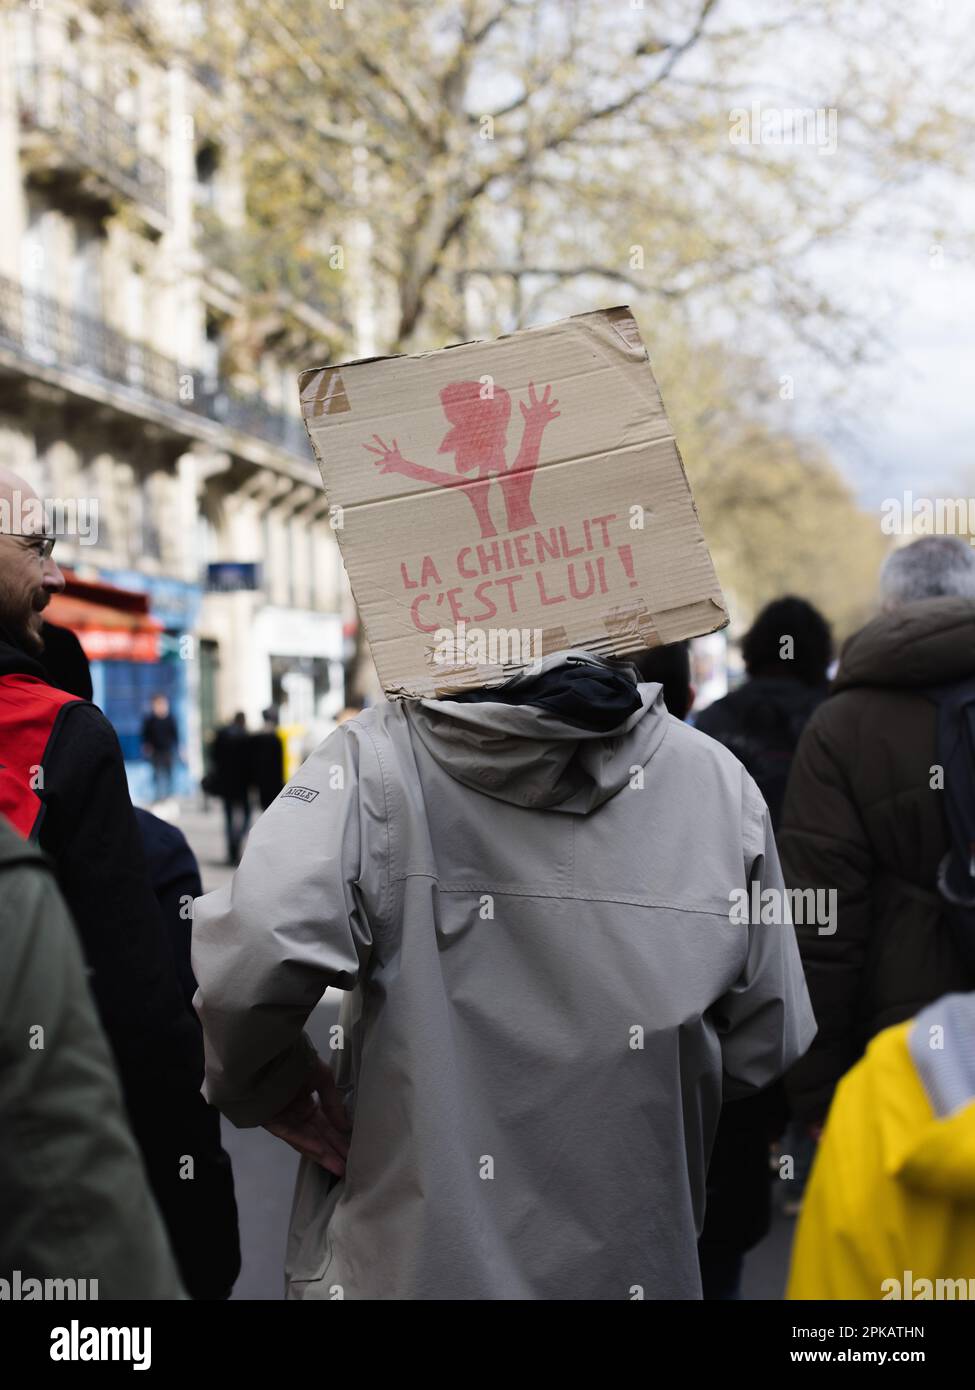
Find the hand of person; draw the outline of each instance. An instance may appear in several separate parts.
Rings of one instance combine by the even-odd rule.
[[[550,398],[551,386],[546,384],[542,398],[537,397],[534,383],[529,382],[529,403],[520,402],[520,411],[527,422],[543,426],[561,414],[555,408],[559,402],[554,397]]]
[[[339,1178],[344,1176],[351,1128],[332,1070],[319,1056],[294,1099],[262,1127]]]
[[[404,459],[400,451],[397,440],[394,438],[390,447],[375,433],[373,437],[379,448],[368,444],[362,445],[367,451],[377,456],[376,463],[381,472],[400,472],[409,467],[408,461]]]

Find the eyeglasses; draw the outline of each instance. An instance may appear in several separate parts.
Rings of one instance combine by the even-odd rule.
[[[51,557],[57,537],[48,536],[30,535],[23,533],[2,532],[0,534],[9,535],[16,538],[24,539],[31,542],[29,549],[33,550],[37,557],[42,563]]]

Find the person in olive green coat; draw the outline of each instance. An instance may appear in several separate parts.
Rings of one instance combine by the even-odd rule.
[[[0,1133],[0,1211],[0,1297],[11,1299],[72,1296],[92,1299],[173,1300],[186,1298],[159,1213],[125,1115],[117,1073],[89,991],[77,935],[46,859],[35,846],[21,839],[0,816]]]

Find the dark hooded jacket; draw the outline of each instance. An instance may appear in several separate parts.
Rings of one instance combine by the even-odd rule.
[[[802,737],[792,767],[778,840],[787,882],[791,887],[837,889],[836,931],[829,935],[814,925],[798,925],[797,935],[820,1032],[811,1048],[787,1081],[794,1110],[810,1121],[824,1116],[837,1081],[858,1060],[871,1036],[906,1019],[943,994],[971,989],[975,982],[961,959],[934,889],[938,866],[949,845],[941,791],[932,787],[938,713],[925,689],[975,676],[975,602],[952,598],[920,600],[879,616],[846,643],[830,697],[815,711]]]
[[[710,1296],[711,1250],[730,1249],[741,1253],[761,1241],[770,1226],[772,1181],[768,1158],[769,1143],[784,1130],[788,1115],[784,1086],[777,1082],[757,1095],[724,1104],[709,1168],[707,1217],[702,1239],[702,1265],[706,1297]],[[827,692],[825,684],[813,687],[793,677],[760,675],[751,678],[697,716],[695,726],[733,752],[755,780],[769,808],[773,829],[778,829],[792,759],[806,723]]]
[[[724,744],[739,758],[759,786],[771,814],[773,827],[778,827],[792,758],[803,729],[813,711],[826,695],[826,686],[810,686],[791,677],[759,677],[751,679],[706,709],[695,719],[695,727]]]
[[[44,668],[0,632],[0,798],[11,824],[49,855],[79,935],[97,1008],[119,1069],[128,1114],[187,1289],[193,1297],[221,1297],[228,1294],[239,1270],[239,1241],[230,1162],[220,1145],[219,1117],[199,1093],[204,1067],[198,1024],[182,996],[166,931],[149,879],[117,736],[100,709],[50,686]]]

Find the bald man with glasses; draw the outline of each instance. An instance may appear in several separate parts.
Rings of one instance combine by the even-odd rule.
[[[52,555],[54,538],[45,532],[43,504],[23,478],[0,469],[0,811],[23,839],[35,842],[49,857],[78,932],[93,995],[119,1070],[128,1115],[187,1290],[195,1298],[226,1298],[239,1270],[239,1242],[230,1163],[220,1144],[219,1116],[202,1098],[203,1052],[199,1026],[180,990],[165,928],[149,881],[118,739],[107,718],[90,702],[53,686],[42,663],[44,610],[66,582]],[[187,1179],[186,1157],[192,1158],[192,1180]]]

